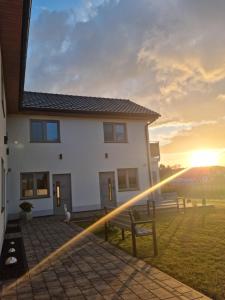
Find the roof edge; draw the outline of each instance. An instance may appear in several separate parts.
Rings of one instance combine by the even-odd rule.
[[[23,108],[20,112],[25,114],[29,113],[38,114],[38,115],[42,114],[53,115],[69,116],[88,117],[86,116],[92,117],[96,117],[103,116],[108,118],[112,117],[113,118],[117,117],[118,118],[124,118],[140,120],[144,120],[148,121],[152,123],[162,116],[154,111],[152,114],[141,114],[141,113],[134,115],[136,114],[131,113],[111,112],[97,112],[77,111],[71,111],[60,109],[62,110],[56,109],[52,109],[44,108],[46,109],[30,108]]]
[[[24,89],[25,77],[26,63],[27,55],[28,41],[30,20],[31,12],[32,0],[23,0],[23,7],[22,26],[21,45],[21,50],[20,69],[20,80],[19,93],[18,110],[20,111],[22,107],[22,102]]]

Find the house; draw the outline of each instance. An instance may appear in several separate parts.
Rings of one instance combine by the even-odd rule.
[[[35,92],[24,92],[24,80],[29,22],[31,5],[29,0],[0,0],[0,69],[1,73],[0,90],[0,195],[0,250],[2,245],[7,219],[17,218],[20,212],[19,206],[22,201],[29,201],[34,205],[33,214],[37,216],[52,215],[60,215],[64,213],[64,205],[72,212],[86,211],[99,209],[105,205],[118,205],[133,196],[139,193],[158,181],[158,173],[159,149],[158,145],[149,144],[148,126],[159,117],[158,113],[137,104],[129,100],[65,95]]]
[[[19,99],[21,99],[23,90],[26,56],[27,42],[30,14],[30,9],[31,5],[29,0],[0,0],[0,206],[0,251],[2,247],[3,238],[6,225],[8,209],[7,205],[8,203],[8,198],[6,195],[6,187],[8,179],[8,159],[7,130],[6,126],[7,122],[7,113],[17,113],[19,110]]]
[[[9,165],[8,184],[9,214],[10,218],[18,217],[20,200],[27,200],[33,204],[33,214],[36,216],[64,214],[65,203],[69,211],[75,212],[97,210],[107,205],[118,205],[133,196],[148,188],[152,183],[152,176],[151,163],[155,163],[155,158],[150,153],[149,149],[148,126],[159,117],[158,113],[137,104],[129,100],[78,96],[33,92],[24,92],[20,112],[15,114],[9,114],[7,126],[9,151],[8,163]]]

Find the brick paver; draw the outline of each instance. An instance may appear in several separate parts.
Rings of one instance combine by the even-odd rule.
[[[30,274],[29,278],[25,281],[21,283],[17,283],[15,288],[7,290],[7,286],[14,281],[6,282],[2,283],[1,299],[7,300],[16,299],[36,299],[40,300],[51,299],[77,299],[75,300],[88,299],[94,300],[101,299],[109,300],[136,299],[187,299],[210,299],[203,295],[144,262],[129,255],[121,250],[91,234],[88,236],[72,246],[55,259],[48,260],[47,264],[40,270],[34,274]],[[22,224],[22,231],[29,269],[35,266],[44,258],[81,231],[80,228],[73,224],[66,224],[56,217],[37,218],[28,223]]]

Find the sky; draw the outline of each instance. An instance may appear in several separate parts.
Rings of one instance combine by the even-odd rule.
[[[166,164],[186,166],[190,152],[201,149],[210,149],[221,152],[220,164],[225,165],[225,130],[225,6],[225,0],[85,0],[33,0],[25,86],[26,90],[64,93],[82,95],[127,98],[158,112],[162,115],[160,119],[151,125],[150,134],[150,139],[160,141],[162,158],[162,163]]]

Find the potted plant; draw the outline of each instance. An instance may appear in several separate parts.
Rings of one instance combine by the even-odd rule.
[[[25,202],[27,201],[23,202],[19,205],[23,213],[23,217],[28,221],[32,219],[32,211],[33,205],[29,202]]]

